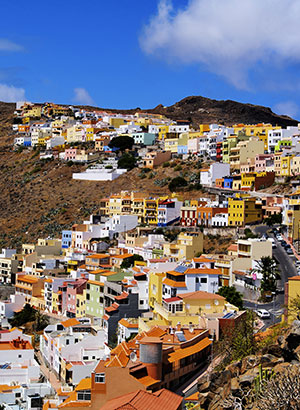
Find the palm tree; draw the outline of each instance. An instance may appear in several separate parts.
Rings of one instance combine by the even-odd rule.
[[[258,261],[257,266],[254,270],[254,271],[262,276],[260,288],[262,294],[265,294],[267,292],[275,292],[277,287],[276,284],[277,280],[280,279],[280,275],[277,268],[276,263],[274,259],[268,256],[266,257],[262,257],[260,261]]]
[[[34,329],[37,331],[43,330],[44,328],[48,326],[49,322],[49,318],[47,316],[43,314],[38,310],[37,309],[35,316],[35,317]]]

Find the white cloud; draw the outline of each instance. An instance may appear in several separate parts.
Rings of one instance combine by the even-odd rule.
[[[0,101],[9,102],[25,101],[25,91],[23,88],[19,88],[0,83]]]
[[[23,49],[23,47],[9,40],[4,38],[0,38],[0,51],[22,51]]]
[[[297,104],[292,101],[284,101],[286,102],[281,102],[277,104],[273,107],[273,111],[278,114],[283,115],[287,115],[293,118],[297,118],[298,112],[299,112],[299,108]]]
[[[75,103],[90,105],[94,103],[94,102],[92,98],[89,94],[86,89],[78,87],[80,88],[74,88],[74,97],[73,99]]]
[[[300,62],[300,34],[299,30],[300,10],[300,1],[294,0],[190,0],[184,9],[174,10],[171,0],[160,0],[157,15],[153,17],[144,29],[140,39],[141,48],[148,54],[158,56],[169,61],[190,64],[197,63],[209,71],[224,76],[238,88],[247,88],[247,74],[249,70],[255,68],[255,64],[267,62],[282,67],[288,64]]]

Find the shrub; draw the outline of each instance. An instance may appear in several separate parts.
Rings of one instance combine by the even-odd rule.
[[[170,162],[164,162],[162,166],[163,166],[163,168],[169,167],[170,166]]]
[[[174,171],[181,171],[182,170],[182,166],[181,165],[177,165],[174,167]]]
[[[184,187],[187,185],[187,181],[182,177],[178,176],[178,177],[173,178],[169,184],[169,190],[172,192],[176,191],[176,189]]]
[[[74,166],[72,165],[74,164],[73,161],[68,161],[67,164],[68,167]]]

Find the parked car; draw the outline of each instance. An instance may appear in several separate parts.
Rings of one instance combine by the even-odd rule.
[[[280,235],[282,234],[278,234],[276,237],[278,241],[282,241],[283,239],[284,238]]]
[[[290,247],[286,249],[287,254],[289,255],[293,255],[293,251]]]
[[[269,319],[270,317],[270,313],[265,309],[259,309],[254,312],[262,319]]]

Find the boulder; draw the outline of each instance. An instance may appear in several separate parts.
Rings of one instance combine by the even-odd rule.
[[[245,357],[242,361],[241,368],[241,372],[242,374],[246,371],[253,368],[257,365],[259,364],[259,360],[258,356],[253,355]]]

